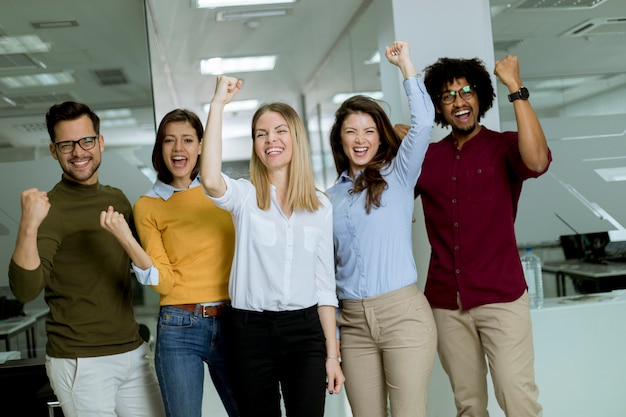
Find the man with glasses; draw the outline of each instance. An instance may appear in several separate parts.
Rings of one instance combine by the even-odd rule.
[[[48,193],[34,188],[23,191],[21,198],[22,211],[15,248],[9,267],[9,278],[13,293],[23,303],[33,300],[45,289],[45,299],[50,309],[46,322],[47,339],[46,352],[46,369],[52,387],[66,417],[91,415],[130,416],[164,416],[164,411],[159,388],[148,359],[148,347],[140,337],[132,306],[130,258],[114,237],[100,226],[103,211],[115,209],[132,223],[132,206],[121,190],[98,183],[98,171],[104,146],[104,137],[99,134],[99,117],[84,103],[66,102],[51,107],[46,115],[46,122],[51,141],[50,151],[63,170],[61,181]]]
[[[451,133],[439,142],[430,144],[415,191],[422,199],[427,231],[432,251],[425,289],[425,294],[432,307],[438,332],[438,352],[444,369],[449,376],[454,393],[458,416],[487,417],[487,358],[498,402],[508,416],[541,416],[534,373],[534,357],[528,296],[514,232],[514,222],[523,180],[538,177],[547,171],[551,156],[541,125],[528,99],[530,95],[520,79],[518,57],[508,56],[495,64],[495,75],[508,88],[510,100],[515,110],[518,132],[495,132],[479,124],[480,120],[491,107],[495,96],[490,76],[481,60],[441,58],[426,69],[424,81],[435,107],[435,122],[443,127],[451,127]]]

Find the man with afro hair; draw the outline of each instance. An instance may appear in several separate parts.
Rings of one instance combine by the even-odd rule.
[[[438,334],[438,351],[442,365],[449,377],[454,394],[458,417],[487,417],[487,364],[490,370],[498,403],[507,416],[526,417],[541,415],[542,409],[537,400],[539,395],[534,373],[534,355],[528,295],[513,227],[523,180],[538,177],[547,171],[551,156],[541,125],[528,99],[530,95],[520,79],[518,57],[508,56],[495,63],[495,76],[508,88],[510,103],[514,107],[518,132],[495,132],[481,125],[480,120],[492,106],[495,95],[490,76],[481,60],[443,58],[426,68],[424,81],[435,107],[435,122],[443,127],[450,127],[451,131],[442,141],[430,143],[414,193],[422,198],[427,232],[432,250],[425,292],[433,310]]]

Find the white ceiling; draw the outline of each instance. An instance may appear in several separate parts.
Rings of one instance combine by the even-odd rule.
[[[212,95],[215,78],[198,74],[200,58],[271,54],[279,55],[273,72],[239,74],[245,84],[239,98],[255,98],[265,101],[288,101],[307,116],[315,113],[317,104],[323,113],[331,114],[337,106],[329,101],[335,92],[380,90],[377,66],[362,63],[377,49],[376,19],[371,0],[300,0],[291,5],[289,16],[217,22],[215,13],[234,9],[193,9],[190,0],[145,0],[146,19],[143,0],[108,0],[104,1],[64,0],[0,0],[0,42],[3,36],[37,35],[50,46],[50,52],[30,54],[26,57],[36,63],[30,67],[0,65],[0,77],[71,70],[77,83],[50,87],[7,88],[0,80],[0,162],[30,159],[47,151],[48,139],[44,124],[44,113],[56,101],[68,98],[87,103],[96,111],[120,108],[130,108],[135,124],[123,128],[103,127],[107,145],[118,147],[150,146],[154,139],[154,116],[158,119],[175,107],[190,108],[205,118],[202,106]],[[626,0],[606,0],[594,7],[546,7],[550,2],[562,5],[585,4],[586,0],[491,0],[496,59],[507,53],[519,55],[523,79],[531,91],[533,104],[541,117],[557,117],[565,106],[613,91],[626,85],[625,64]],[[247,138],[251,112],[232,116],[226,125],[230,132],[239,131]],[[96,70],[120,70],[126,80],[124,84],[100,85]],[[65,28],[34,29],[33,22],[75,21],[77,25]],[[510,106],[501,106],[500,118],[511,120]],[[150,46],[153,92],[148,63],[147,42]],[[499,89],[497,98],[506,100],[506,94]],[[150,32],[149,42],[145,35],[146,21]],[[241,159],[235,152],[230,159]],[[540,5],[529,9],[531,3]]]

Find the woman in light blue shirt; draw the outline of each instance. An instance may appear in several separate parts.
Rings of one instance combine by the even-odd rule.
[[[430,138],[434,117],[432,102],[411,61],[408,42],[394,42],[386,51],[387,60],[401,69],[411,114],[411,126],[406,138],[401,141],[383,110],[375,100],[362,96],[355,96],[345,101],[337,111],[329,139],[339,177],[336,184],[327,191],[333,206],[333,218],[337,291],[342,307],[336,323],[340,326],[342,366],[346,379],[346,390],[353,414],[360,417],[378,417],[386,414],[389,402],[392,417],[426,416],[427,390],[436,350],[436,333],[433,317],[427,301],[417,286],[417,272],[413,256],[411,233],[414,202],[413,191]]]
[[[293,108],[283,103],[264,104],[256,111],[252,121],[252,154],[250,166],[250,179],[235,180],[221,173],[221,135],[223,110],[242,86],[241,80],[220,75],[211,104],[201,154],[201,180],[206,192],[218,206],[231,212],[235,226],[236,242],[229,286],[232,307],[227,317],[235,390],[242,417],[281,416],[281,393],[289,417],[321,417],[324,412],[325,389],[331,393],[340,392],[344,379],[339,363],[335,334],[335,309],[337,302],[333,265],[332,208],[327,197],[315,189],[307,139],[303,123]]]

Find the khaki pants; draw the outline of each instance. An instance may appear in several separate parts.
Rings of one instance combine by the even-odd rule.
[[[458,417],[487,417],[487,370],[486,355],[498,403],[508,417],[537,417],[542,415],[542,409],[537,400],[539,393],[535,383],[534,366],[534,356],[528,294],[524,293],[519,299],[513,302],[488,304],[465,311],[459,310],[433,309],[438,335],[438,351],[442,365],[449,377],[454,394]]]
[[[430,307],[426,299],[415,284],[411,286],[379,296],[361,300],[344,300],[340,316],[337,322],[341,329],[342,368],[346,379],[345,386],[354,417],[376,417],[387,416],[388,398],[392,417],[426,416],[427,396],[428,386],[436,351],[436,332]]]

